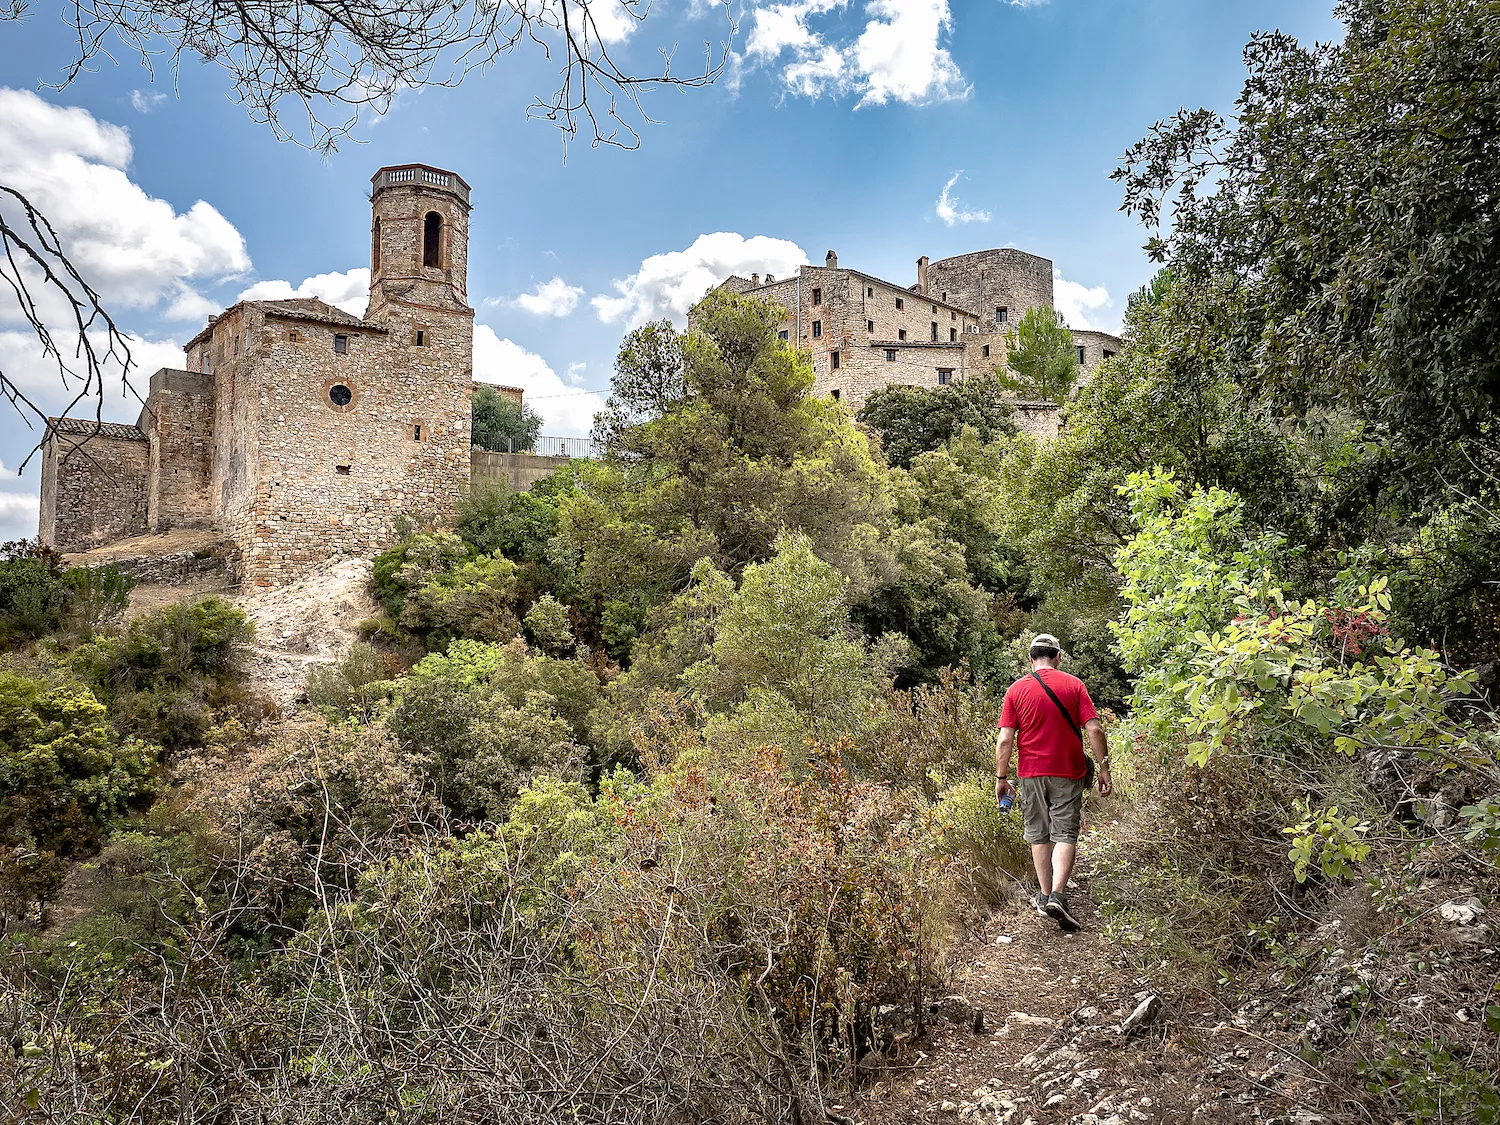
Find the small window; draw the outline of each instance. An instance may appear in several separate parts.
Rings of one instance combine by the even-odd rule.
[[[789,330],[780,330],[778,333],[778,339],[782,341],[788,341],[789,337]]]
[[[840,370],[840,354],[837,350],[830,353],[830,358],[831,370]]]
[[[841,397],[841,393],[840,389],[836,388],[831,391],[831,396],[834,401],[839,401]]]
[[[956,342],[958,335],[958,330],[955,328],[950,328],[950,342]]]
[[[996,323],[1001,324],[1006,323],[1008,318],[1008,309],[1004,306],[1000,306],[995,309],[996,315]]]
[[[414,346],[421,347],[425,347],[428,343],[427,337],[428,329],[419,327],[414,330],[413,339]]]
[[[207,374],[211,372],[211,354],[209,348],[204,348],[201,354],[201,372]]]
[[[873,320],[866,320],[867,332],[872,333],[874,332],[874,324]]]
[[[288,338],[289,342],[296,343],[300,341],[300,335],[298,331],[294,329],[288,332]]]
[[[414,441],[420,442],[422,439],[422,423],[413,423],[412,430],[412,437]]]
[[[941,301],[946,302],[947,300],[947,295],[946,291],[941,291],[940,298]]]
[[[374,219],[372,235],[372,272],[379,273],[380,263],[381,219],[377,215]]]
[[[885,349],[885,360],[888,362],[894,362],[897,357],[897,353],[896,349]]]
[[[956,312],[951,310],[950,311],[950,321],[957,320]]]
[[[936,342],[938,339],[938,322],[931,322],[930,337],[932,342]]]
[[[337,474],[344,475],[350,475],[352,466],[349,464],[339,464],[335,466]]]
[[[240,353],[240,339],[237,334],[234,340],[233,354],[237,357]]]
[[[907,329],[898,329],[898,340],[903,341],[907,339]]]
[[[1077,362],[1081,365],[1085,363],[1085,346],[1080,345],[1076,347],[1077,355]]]
[[[337,354],[344,355],[348,355],[348,336],[343,334],[335,334],[333,350]]]
[[[985,359],[990,357],[990,345],[983,345],[982,350],[982,355]]]
[[[951,369],[939,369],[937,373],[938,375],[938,383],[941,385],[951,385],[953,373]]]
[[[867,298],[873,298],[875,294],[873,287],[867,287],[866,292]]]
[[[822,324],[821,320],[814,320],[812,323],[812,334],[813,338],[821,338],[822,334]]]
[[[904,299],[898,296],[895,300],[895,307],[898,311],[904,309]]]
[[[812,305],[820,305],[822,302],[822,292],[820,287],[814,287],[812,290]]]
[[[1104,349],[1101,356],[1106,360],[1114,357],[1116,353],[1112,350]]]
[[[342,409],[348,407],[352,401],[353,395],[351,388],[341,383],[335,383],[329,387],[328,396],[331,403],[337,408]]]

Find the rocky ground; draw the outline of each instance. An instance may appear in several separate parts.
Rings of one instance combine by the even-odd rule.
[[[1072,897],[1084,931],[1067,935],[1027,903],[1006,907],[973,942],[957,983],[964,999],[982,1015],[982,1025],[942,1018],[851,1105],[835,1109],[865,1125],[952,1121],[957,1125],[1126,1125],[1136,1122],[1252,1122],[1311,1123],[1332,1120],[1315,1111],[1318,1078],[1283,1041],[1263,1036],[1255,1008],[1220,1004],[1210,992],[1181,990],[1176,981],[1137,976],[1100,933],[1100,919],[1085,890]],[[965,1019],[963,1005],[949,1000],[943,1010]]]
[[[339,660],[358,636],[358,623],[375,615],[378,609],[370,592],[371,563],[366,559],[342,558],[325,563],[290,585],[242,593],[234,599],[255,623],[256,633],[249,664],[252,679],[287,712],[302,693],[309,665]]]

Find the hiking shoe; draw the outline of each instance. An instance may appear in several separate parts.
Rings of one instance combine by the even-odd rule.
[[[1080,924],[1072,914],[1069,909],[1065,895],[1054,893],[1047,897],[1045,913],[1056,920],[1063,931],[1068,932],[1076,932],[1081,928]]]
[[[1049,916],[1047,906],[1048,908],[1049,894],[1039,891],[1035,896],[1034,900],[1037,913],[1041,916],[1045,917]]]

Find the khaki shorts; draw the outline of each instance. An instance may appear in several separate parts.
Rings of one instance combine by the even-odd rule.
[[[1024,838],[1027,843],[1078,843],[1082,799],[1085,787],[1085,779],[1045,777],[1023,777],[1018,779],[1024,819]]]

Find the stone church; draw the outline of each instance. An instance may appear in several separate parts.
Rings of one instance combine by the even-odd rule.
[[[65,418],[51,418],[43,448],[40,538],[58,550],[77,551],[142,534],[178,528],[211,528],[232,545],[243,583],[275,585],[335,553],[372,555],[387,544],[398,513],[444,516],[470,481],[470,404],[474,313],[465,296],[470,187],[455,173],[415,164],[381,168],[373,177],[370,294],[365,316],[355,317],[316,299],[242,301],[215,317],[185,346],[186,369],[162,369],[151,377],[148,396],[135,426]]]

